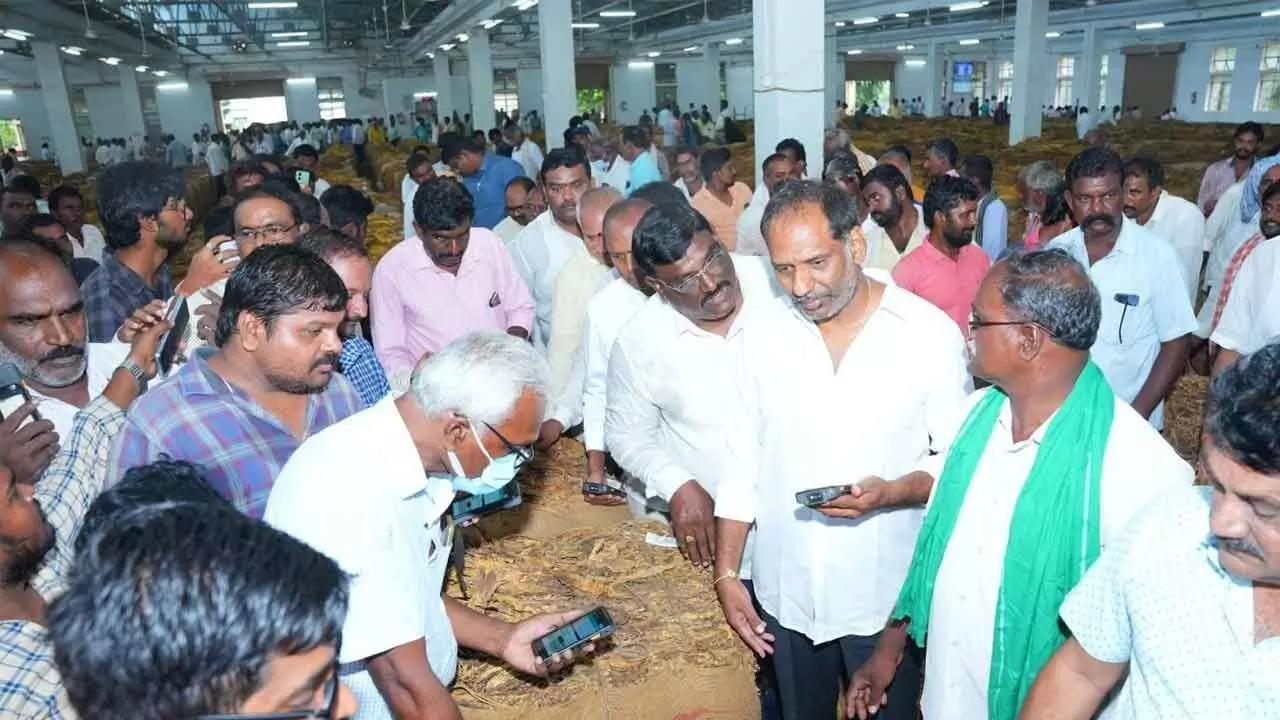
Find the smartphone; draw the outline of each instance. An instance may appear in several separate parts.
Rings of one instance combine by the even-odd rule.
[[[14,413],[26,403],[31,402],[31,397],[24,384],[20,373],[15,365],[8,363],[0,366],[0,420]],[[38,412],[34,412],[23,422],[23,426],[33,421],[41,419]]]
[[[625,493],[621,485],[615,481],[607,479],[605,483],[596,483],[584,481],[582,487],[584,493],[588,495],[601,496],[609,495],[618,496],[625,496]]]
[[[533,641],[532,648],[536,656],[545,661],[556,654],[577,649],[589,643],[612,636],[617,630],[616,624],[605,608],[597,607],[579,618]]]
[[[523,502],[517,480],[513,480],[499,489],[491,492],[477,495],[470,495],[455,501],[452,506],[452,514],[455,522],[459,524],[485,515],[519,506]]]
[[[308,187],[313,185],[313,175],[312,171],[305,169],[297,169],[295,172],[295,179],[300,188]]]
[[[238,252],[238,246],[234,239],[228,239],[219,244],[216,251],[219,256],[229,252],[234,253]],[[225,264],[230,264],[240,261],[238,255],[232,255],[221,261]]]
[[[815,508],[825,504],[841,496],[851,492],[851,487],[847,485],[836,485],[800,491],[795,496],[796,502],[807,507]]]
[[[157,357],[157,361],[161,377],[167,376],[177,355],[189,321],[189,313],[185,298],[174,296],[172,307],[166,310],[165,318],[173,323],[172,327],[168,330],[161,342]]]

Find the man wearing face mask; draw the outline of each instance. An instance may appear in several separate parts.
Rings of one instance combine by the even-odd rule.
[[[512,624],[481,614],[442,593],[455,527],[447,513],[457,492],[482,493],[506,486],[532,455],[548,393],[548,367],[536,349],[523,340],[495,331],[481,331],[460,337],[417,365],[405,395],[386,399],[304,442],[281,472],[267,506],[265,520],[334,559],[351,578],[350,603],[342,634],[340,675],[360,701],[355,720],[461,718],[448,689],[456,675],[459,646],[500,659],[518,673],[544,677],[572,662],[571,655],[556,655],[545,663],[532,653],[531,641],[576,618],[580,612],[550,613]],[[351,480],[365,477],[358,493],[352,493]]]
[[[943,175],[931,183],[924,198],[924,217],[929,221],[930,231],[928,238],[922,246],[910,252],[893,268],[892,278],[900,287],[916,294],[948,314],[961,330],[967,334],[967,321],[973,299],[990,263],[989,258],[973,241],[977,220],[978,190],[967,180]]]

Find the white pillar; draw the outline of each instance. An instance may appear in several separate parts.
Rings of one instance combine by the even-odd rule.
[[[930,42],[925,70],[927,79],[923,100],[925,116],[934,117],[941,114],[940,99],[940,90],[944,73],[945,56],[942,51],[941,44],[936,42]]]
[[[146,136],[146,130],[136,72],[133,67],[122,65],[118,67],[120,80],[123,109],[123,124],[129,135]]]
[[[1049,0],[1023,0],[1017,4],[1015,21],[1013,97],[1011,99],[1009,144],[1015,145],[1025,139],[1040,136],[1042,127],[1042,121],[1039,94],[1036,90],[1045,76],[1044,36],[1047,26]]]
[[[825,78],[824,3],[787,0],[754,0],[753,9],[755,140],[755,157],[762,159],[771,154],[777,142],[786,137],[797,138],[812,156],[819,156],[822,149],[825,120],[829,115],[825,106]],[[823,169],[821,162],[810,162],[808,166],[810,177],[819,178]],[[758,183],[760,170],[756,167]]]
[[[48,120],[48,132],[53,150],[64,173],[80,172],[86,169],[74,120],[60,53],[56,44],[36,42],[31,45],[42,97]]]
[[[1097,114],[1100,76],[1099,57],[1097,50],[1097,29],[1095,25],[1089,23],[1084,29],[1081,51],[1076,62],[1075,77],[1079,79],[1079,84],[1075,89],[1075,98],[1081,106],[1088,108],[1090,113],[1090,120],[1095,124],[1099,118]]]
[[[540,59],[543,76],[543,111],[547,150],[563,145],[563,131],[568,128],[569,118],[576,114],[577,104],[577,93],[573,35],[571,27],[572,11],[570,0],[542,0],[538,5]]]
[[[495,125],[494,76],[488,31],[477,28],[471,32],[467,43],[468,53],[468,72],[471,91],[471,112],[474,129],[487,131]]]
[[[713,116],[718,116],[721,98],[720,90],[721,86],[721,68],[720,47],[718,43],[713,42],[703,45],[703,70],[706,74],[704,81],[704,91],[709,94],[701,99],[695,98],[699,111],[702,104],[706,104]]]
[[[444,51],[436,50],[433,60],[433,79],[435,84],[437,113],[441,122],[452,115],[455,109],[452,97],[452,86],[450,74],[450,62],[448,54]]]
[[[844,99],[845,59],[838,54],[836,37],[834,33],[825,36],[824,41],[824,118],[834,118],[835,103]]]

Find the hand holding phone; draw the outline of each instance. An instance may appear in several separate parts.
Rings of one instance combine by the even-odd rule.
[[[543,663],[547,664],[554,659],[565,659],[580,651],[584,651],[596,642],[610,637],[616,632],[617,626],[605,607],[596,608],[534,639],[531,644],[534,656]]]
[[[481,516],[512,508],[520,505],[522,501],[518,481],[514,480],[497,490],[479,495],[470,495],[455,501],[452,506],[452,513],[454,520],[457,524],[465,526],[471,524]]]
[[[817,508],[843,495],[849,494],[851,490],[851,485],[834,485],[801,491],[795,494],[796,503],[812,508]]]
[[[14,364],[8,363],[0,366],[0,420],[7,418],[15,413],[26,404],[33,403],[32,399],[23,381],[20,373]],[[33,410],[27,418],[23,420],[19,427],[40,419],[38,412]]]

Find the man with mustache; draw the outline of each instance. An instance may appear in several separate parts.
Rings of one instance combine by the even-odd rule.
[[[468,191],[454,178],[435,177],[423,181],[414,197],[415,236],[393,247],[376,266],[370,295],[373,344],[393,387],[400,387],[420,360],[463,335],[481,329],[497,329],[526,339],[534,322],[534,303],[500,238],[491,231],[471,226],[476,208]]]
[[[1205,172],[1197,199],[1197,204],[1205,217],[1211,215],[1223,193],[1229,188],[1243,179],[1250,171],[1254,163],[1261,143],[1264,138],[1263,126],[1255,122],[1245,122],[1237,127],[1234,134],[1233,151],[1231,155],[1210,165]]]
[[[1124,213],[1127,218],[1136,222],[1167,241],[1174,250],[1182,270],[1182,276],[1189,301],[1194,305],[1200,283],[1200,272],[1204,258],[1203,249],[1205,224],[1203,216],[1194,204],[1182,198],[1171,195],[1164,189],[1164,171],[1160,161],[1148,156],[1135,156],[1125,163],[1125,196]]]
[[[512,242],[529,222],[540,213],[531,214],[532,208],[529,203],[530,195],[534,192],[536,185],[535,181],[525,176],[510,179],[505,190],[506,217],[494,228],[494,232],[508,245]]]
[[[876,166],[863,177],[862,194],[873,225],[864,225],[866,248],[864,267],[890,272],[904,255],[922,246],[929,232],[928,222],[922,211],[914,203],[914,197],[907,179],[895,166],[885,164]]]
[[[349,296],[342,279],[318,255],[290,244],[262,246],[241,261],[229,278],[218,316],[213,348],[199,350],[169,379],[132,405],[107,469],[113,481],[121,478],[128,469],[165,456],[202,466],[211,486],[243,512],[258,519],[262,516],[274,479],[302,440],[360,410],[364,405],[349,381],[337,373],[342,344],[338,331]]]
[[[1260,231],[1237,250],[1225,274],[1214,315],[1211,341],[1220,348],[1213,367],[1215,375],[1244,355],[1254,351],[1280,336],[1280,313],[1276,312],[1276,278],[1280,269],[1280,258],[1270,240],[1280,235],[1280,182],[1267,188],[1262,197],[1262,208],[1259,220]]]
[[[1196,320],[1181,280],[1182,271],[1171,244],[1123,216],[1123,161],[1113,150],[1089,148],[1077,155],[1066,168],[1066,198],[1080,226],[1054,239],[1048,247],[1064,249],[1086,268],[1102,296],[1102,319],[1098,337],[1090,353],[1117,395],[1160,429],[1163,425],[1163,398],[1184,369],[1189,349],[1190,333],[1196,329]]]
[[[1125,717],[1137,720],[1204,717],[1241,718],[1274,717],[1280,695],[1275,656],[1280,634],[1280,466],[1280,345],[1272,343],[1227,368],[1210,386],[1200,459],[1209,484],[1178,491],[1152,504],[1132,522],[1120,541],[1108,547],[1063,604],[1059,616],[1072,634],[1041,673],[1023,706],[1021,718],[1090,719],[1106,704],[1101,717]]]
[[[968,318],[973,299],[990,263],[986,253],[973,242],[977,221],[978,190],[969,181],[944,175],[931,183],[925,195],[923,211],[930,224],[930,233],[925,243],[909,253],[893,268],[892,277],[899,287],[914,293],[945,312],[967,336]]]

